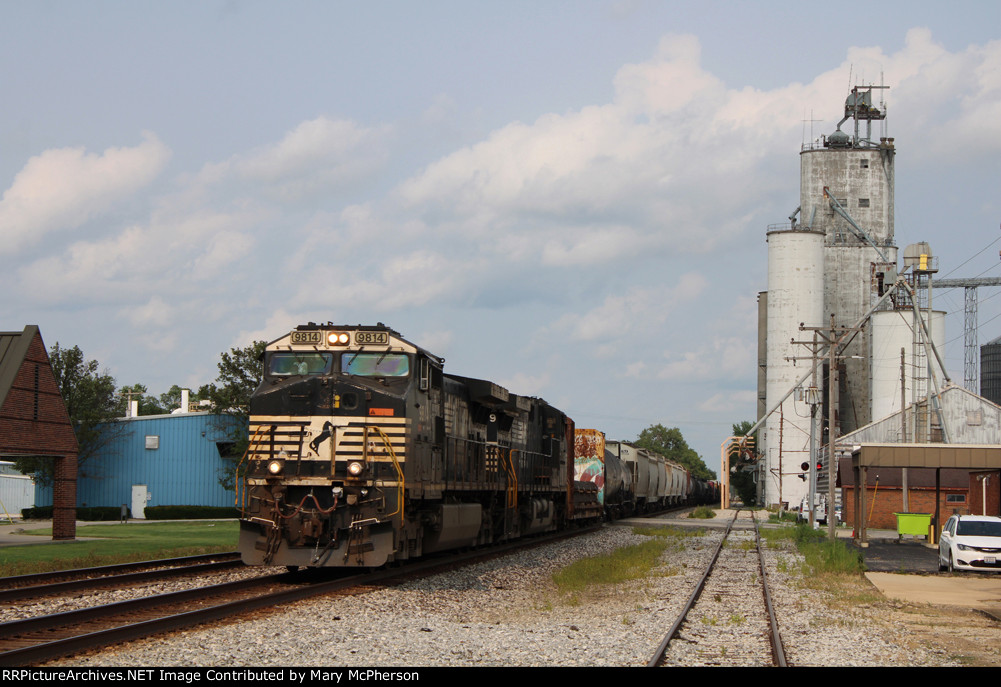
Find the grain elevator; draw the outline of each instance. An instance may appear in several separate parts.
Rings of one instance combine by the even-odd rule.
[[[811,463],[811,446],[826,442],[826,420],[829,416],[826,359],[815,355],[821,329],[834,327],[851,327],[859,322],[897,276],[897,247],[894,242],[894,140],[885,136],[886,109],[879,97],[883,86],[854,87],[845,102],[844,115],[833,133],[803,145],[800,154],[800,204],[787,223],[768,227],[768,290],[759,297],[759,320],[766,328],[759,331],[759,418],[771,409],[760,438],[764,467],[761,475],[765,505],[783,503],[795,508],[810,490],[802,465]],[[839,435],[867,424],[874,418],[873,398],[872,329],[868,325],[846,339],[847,345],[839,353],[835,408]],[[875,413],[886,410],[878,403]]]

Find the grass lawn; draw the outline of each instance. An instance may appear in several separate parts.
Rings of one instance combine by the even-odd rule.
[[[0,577],[50,571],[198,554],[231,551],[236,550],[239,528],[237,521],[187,521],[183,522],[165,522],[88,525],[77,527],[76,537],[100,537],[91,541],[53,542],[42,544],[0,547]],[[51,528],[26,531],[37,536],[51,537]]]

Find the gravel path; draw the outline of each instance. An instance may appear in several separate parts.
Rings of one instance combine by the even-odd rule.
[[[663,553],[661,566],[647,578],[608,588],[596,588],[579,598],[561,597],[550,579],[553,572],[576,560],[647,540],[627,527],[615,526],[591,534],[355,597],[305,600],[280,611],[140,641],[50,664],[82,666],[513,666],[644,666],[688,597],[721,534],[712,530],[679,539]],[[832,611],[829,592],[801,588],[800,556],[790,548],[765,553],[787,654],[791,665],[950,665],[930,648],[908,647],[893,627],[886,627],[873,606]]]

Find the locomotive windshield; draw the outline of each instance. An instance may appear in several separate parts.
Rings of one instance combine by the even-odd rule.
[[[332,368],[333,360],[333,355],[329,353],[297,352],[271,352],[268,358],[268,373],[273,376],[312,375],[328,374]]]
[[[341,358],[341,369],[342,373],[358,376],[387,377],[405,377],[409,375],[409,358],[406,354],[392,353],[344,353]]]

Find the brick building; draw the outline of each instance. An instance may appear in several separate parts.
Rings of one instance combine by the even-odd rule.
[[[944,518],[954,513],[982,515],[981,484],[980,473],[973,473],[967,470],[941,469],[936,509],[936,477],[934,468],[908,468],[907,473],[906,506],[904,488],[903,469],[898,467],[871,468],[866,476],[865,515],[866,527],[880,529],[897,529],[896,513],[940,513]],[[839,484],[842,489],[842,502],[845,508],[843,518],[845,522],[856,523],[855,510],[857,501],[851,461],[843,460],[840,464]],[[987,490],[987,514],[996,515],[998,511],[997,482],[993,481],[996,488]]]
[[[75,539],[76,484],[78,445],[68,413],[53,373],[47,351],[37,326],[28,324],[22,332],[0,332],[0,458],[7,460],[25,456],[44,457],[54,461],[54,486],[53,539]]]

